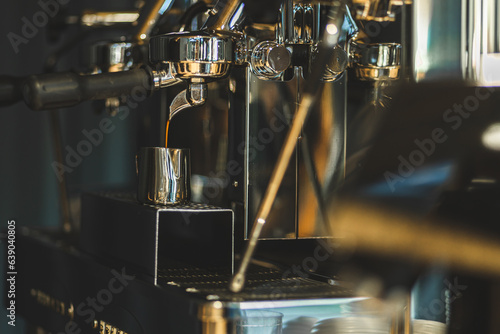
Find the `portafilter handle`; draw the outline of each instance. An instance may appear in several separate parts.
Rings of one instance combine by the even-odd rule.
[[[23,93],[25,102],[31,109],[36,110],[54,109],[74,106],[84,101],[91,100],[101,100],[114,97],[129,96],[141,98],[148,96],[155,90],[177,84],[181,81],[173,76],[170,70],[160,70],[156,71],[149,68],[140,68],[131,70],[119,72],[85,75],[71,72],[40,74],[42,75],[33,75],[27,78],[24,87]]]

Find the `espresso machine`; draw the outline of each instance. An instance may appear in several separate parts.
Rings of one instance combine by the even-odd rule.
[[[9,215],[5,229],[6,331],[17,334],[24,319],[26,333],[438,333],[495,332],[500,248],[496,233],[500,148],[498,115],[500,71],[499,5],[492,0],[144,0],[119,10],[76,10],[67,0],[40,1],[38,13],[24,21],[21,33],[7,32],[8,44],[21,55],[29,39],[24,32],[45,29],[61,46],[46,57],[43,74],[1,77],[0,101],[6,109],[21,105],[33,115],[45,114],[50,123],[51,174],[39,176],[54,181],[59,207],[53,227],[41,227]],[[76,72],[64,67],[74,53],[85,54]],[[102,185],[92,186],[80,175],[104,175]],[[66,42],[64,29],[78,32]]]

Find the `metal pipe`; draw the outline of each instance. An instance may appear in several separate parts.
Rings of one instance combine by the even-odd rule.
[[[282,39],[278,41],[281,43],[288,43],[293,42],[293,37],[294,35],[293,30],[294,26],[293,19],[293,4],[292,0],[285,0],[281,8],[281,32],[278,37]]]
[[[302,98],[298,109],[279,155],[277,165],[275,166],[263,199],[259,207],[256,218],[253,225],[249,240],[238,271],[233,278],[230,284],[230,290],[234,292],[239,292],[244,286],[246,271],[254,252],[263,227],[265,224],[288,166],[291,157],[295,149],[297,138],[300,134],[305,120],[314,101],[314,97],[308,94]]]
[[[243,5],[240,0],[219,0],[211,11],[210,10],[211,17],[209,17],[205,23],[203,28],[207,28],[209,31],[218,32],[234,32],[233,29],[240,16],[242,15],[242,10],[239,8]]]
[[[133,37],[134,41],[141,45],[148,39],[153,28],[162,14],[169,9],[173,5],[174,0],[151,0],[147,1],[141,10],[139,18],[137,22],[137,29]]]

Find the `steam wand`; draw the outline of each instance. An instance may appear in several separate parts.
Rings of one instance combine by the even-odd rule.
[[[243,289],[247,270],[256,248],[260,234],[265,224],[277,194],[296,144],[296,140],[300,133],[305,120],[313,106],[317,92],[320,88],[321,82],[320,80],[323,76],[325,68],[333,53],[335,47],[338,43],[344,17],[346,7],[344,1],[340,0],[333,1],[333,3],[328,16],[329,18],[325,28],[325,34],[322,42],[319,46],[320,51],[315,67],[306,82],[305,86],[305,90],[278,158],[278,162],[274,169],[253,225],[251,233],[238,270],[230,282],[229,289],[233,292],[239,292]]]
[[[163,14],[170,9],[174,1],[172,0],[148,0],[144,5],[141,11],[139,18],[137,22],[137,27],[134,33],[134,41],[140,45],[144,44],[150,36],[152,30],[158,22],[158,21]]]

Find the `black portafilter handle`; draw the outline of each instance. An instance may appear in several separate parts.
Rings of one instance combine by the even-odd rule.
[[[0,76],[0,107],[5,107],[11,105],[15,103],[23,100],[23,91],[25,80],[26,78],[17,77],[9,76],[3,75],[5,76]]]
[[[23,93],[26,104],[33,110],[41,110],[54,109],[74,106],[84,101],[91,100],[100,100],[113,97],[117,97],[131,95],[142,99],[150,94],[153,88],[152,84],[152,75],[150,70],[146,68],[141,68],[128,71],[107,73],[90,75],[82,75],[70,72],[58,73],[52,73],[29,76],[26,80]]]

